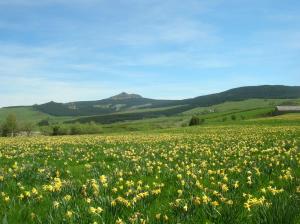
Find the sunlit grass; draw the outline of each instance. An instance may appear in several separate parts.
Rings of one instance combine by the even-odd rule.
[[[147,134],[140,133],[105,136],[79,136],[16,138],[0,138],[0,220],[4,223],[298,223],[300,210],[300,176],[299,127],[263,127],[253,126],[245,127],[236,127],[207,127],[179,129],[165,133]]]

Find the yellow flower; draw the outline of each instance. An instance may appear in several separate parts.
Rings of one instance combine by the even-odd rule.
[[[235,181],[234,186],[234,187],[236,190],[239,186],[239,181]]]
[[[92,166],[89,164],[85,164],[85,168],[90,169],[91,169]]]
[[[165,221],[168,221],[169,219],[170,218],[166,215],[163,216],[165,217],[163,217]]]
[[[152,192],[151,193],[155,195],[157,195],[161,193],[161,189],[155,189],[157,190],[152,190]]]
[[[178,173],[177,178],[181,180],[182,179],[182,175],[180,173],[179,175]]]
[[[194,198],[194,202],[196,205],[200,205],[201,203],[201,198],[200,197],[196,197]]]
[[[20,200],[24,199],[24,196],[22,192],[18,197]]]
[[[58,201],[54,201],[53,203],[53,207],[56,208],[58,208],[60,204]]]
[[[226,203],[229,205],[233,205],[233,201],[232,200],[228,200]]]
[[[203,203],[207,204],[210,200],[211,202],[211,199],[206,195],[205,194],[202,198]]]
[[[114,200],[111,202],[111,206],[114,206],[112,207],[116,206],[116,200]]]
[[[24,194],[27,198],[31,196],[31,193],[29,191],[25,191]]]
[[[8,196],[7,195],[4,199],[5,202],[9,202],[10,201],[10,197]]]
[[[71,218],[73,215],[73,211],[68,210],[66,213],[66,217],[69,218]]]
[[[226,184],[222,184],[221,189],[223,190],[221,191],[227,192],[229,189],[227,185]]]
[[[64,198],[65,201],[70,201],[72,197],[70,196],[72,195],[68,195],[64,196]]]
[[[183,193],[183,191],[182,190],[178,190],[177,192],[179,196],[180,197]]]
[[[215,201],[214,201],[210,203],[212,204],[212,205],[216,207],[219,206],[219,202]]]
[[[160,219],[161,218],[161,214],[159,213],[155,215],[156,219]]]
[[[32,212],[31,215],[31,219],[34,219],[36,216],[36,214]]]
[[[94,214],[96,213],[96,208],[92,207],[89,208],[89,213]]]
[[[93,208],[95,207],[90,207],[89,209],[89,213],[94,214],[99,214],[103,212],[103,209],[101,207]]]
[[[32,191],[33,194],[36,195],[38,194],[38,192],[36,188],[33,188]]]
[[[107,177],[105,175],[101,175],[99,178],[101,183],[104,184],[107,182]]]
[[[125,224],[121,218],[119,218],[116,220],[116,224]]]
[[[62,186],[62,180],[61,182],[60,178],[56,177],[55,179],[54,177],[54,187],[53,185],[54,191],[60,192],[59,191],[61,190]]]
[[[97,214],[99,214],[103,212],[103,209],[101,207],[97,207],[96,210]]]
[[[247,203],[244,203],[244,207],[249,211],[251,211],[251,207],[249,203],[245,202]]]
[[[184,211],[187,211],[188,209],[188,207],[186,203],[184,207],[183,206]]]

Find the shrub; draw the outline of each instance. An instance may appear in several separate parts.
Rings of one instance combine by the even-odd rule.
[[[83,132],[82,125],[78,124],[80,123],[76,123],[72,125],[71,124],[70,130],[70,134],[73,135],[82,134]]]
[[[94,122],[93,121],[89,123],[86,127],[87,128],[86,130],[86,134],[93,134],[100,133],[101,131],[101,127]]]
[[[31,135],[34,128],[34,124],[31,122],[27,122],[23,124],[22,123],[20,130],[25,132],[27,136],[30,136]]]
[[[190,121],[189,124],[189,126],[193,126],[202,124],[206,121],[203,119],[198,118],[200,117],[193,116]]]
[[[1,136],[6,137],[9,135],[9,130],[6,124],[2,124],[1,129]]]
[[[40,132],[44,135],[52,135],[53,134],[53,130],[52,127],[48,126],[43,126],[39,128]]]
[[[65,126],[56,125],[52,127],[52,134],[53,136],[62,135],[67,135],[68,133],[68,128]]]
[[[1,132],[2,136],[6,137],[8,136],[12,136],[12,137],[16,135],[17,133],[17,129],[18,125],[17,123],[17,119],[15,115],[16,114],[9,114],[6,119],[6,120],[2,125],[1,130],[2,128]]]
[[[53,126],[52,127],[51,135],[68,135],[66,134],[74,135],[91,134],[95,134],[100,133],[102,129],[101,128],[100,126],[93,122],[91,122],[87,124],[74,123],[76,124],[68,125],[61,125],[57,124]]]
[[[49,126],[50,124],[48,119],[45,119],[41,120],[39,123],[38,121],[38,126]]]

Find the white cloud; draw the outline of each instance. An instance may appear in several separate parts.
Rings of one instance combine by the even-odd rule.
[[[0,39],[0,85],[1,105],[41,103],[52,100],[61,101],[101,98],[112,95],[117,91],[146,92],[149,98],[154,94],[169,98],[183,96],[189,92],[191,97],[210,91],[198,88],[194,80],[202,82],[201,78],[195,79],[197,75],[215,76],[222,84],[222,76],[229,71],[241,72],[249,70],[249,75],[255,74],[254,69],[262,76],[268,72],[270,78],[272,73],[283,68],[288,73],[298,74],[299,66],[295,58],[299,58],[300,36],[298,26],[291,25],[292,21],[297,21],[299,17],[284,15],[272,19],[282,25],[288,22],[287,26],[278,27],[273,24],[270,28],[261,30],[243,27],[242,32],[231,30],[232,26],[226,23],[232,19],[228,12],[224,12],[219,8],[228,7],[225,0],[190,0],[186,1],[174,0],[131,0],[121,1],[99,0],[0,0],[1,12],[12,13],[14,20],[4,14],[0,19],[0,32],[4,32]],[[180,75],[195,78],[185,84],[179,83],[170,84],[165,79],[181,79]],[[244,6],[233,11],[246,10]],[[215,90],[214,84],[209,84],[210,89]],[[214,8],[220,1],[224,4]],[[57,8],[48,6],[59,6],[57,11],[51,12]],[[179,85],[191,86],[188,89]],[[12,34],[12,39],[6,38]],[[243,20],[236,23],[248,22]],[[295,66],[288,66],[293,62]],[[210,79],[206,77],[205,82]]]
[[[194,22],[190,20],[182,19],[170,19],[172,20],[161,22],[153,23],[140,27],[136,27],[129,32],[122,34],[117,39],[122,43],[135,46],[153,44],[185,44],[198,42],[199,43],[217,43],[220,39],[216,34],[213,27],[209,26],[208,24],[204,24],[199,22]]]

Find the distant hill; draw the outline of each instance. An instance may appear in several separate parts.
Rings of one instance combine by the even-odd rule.
[[[129,94],[125,92],[123,92],[119,94],[111,97],[109,99],[115,100],[119,100],[132,99],[139,99],[143,98],[143,97],[137,94]]]
[[[219,93],[202,96],[197,97],[192,99],[183,100],[185,104],[201,106],[209,106],[221,103],[228,101],[238,101],[250,99],[294,99],[300,97],[300,86],[293,86],[271,85],[264,85],[262,86],[255,86],[241,87],[232,89]]]
[[[293,103],[293,99],[300,98],[300,86],[265,85],[263,86],[250,86],[231,89],[223,92],[201,96],[193,98],[180,100],[161,100],[145,98],[137,94],[131,94],[123,92],[117,95],[105,99],[93,101],[81,101],[66,103],[50,102],[39,105],[34,105],[30,107],[10,108],[2,108],[3,114],[7,114],[11,111],[26,111],[27,114],[33,115],[35,110],[43,117],[51,117],[51,119],[64,120],[64,119],[69,122],[85,122],[94,121],[100,123],[111,123],[119,121],[144,119],[145,118],[153,118],[163,116],[172,116],[187,112],[200,111],[196,108],[209,107],[227,102],[245,101],[251,99],[284,99],[284,101],[277,101],[286,104]]]
[[[262,86],[253,86],[236,88],[226,91],[219,93],[196,97],[196,98],[180,100],[168,101],[161,102],[157,105],[154,104],[147,107],[152,108],[157,106],[164,107],[169,107],[164,110],[153,111],[149,111],[130,113],[125,112],[121,114],[103,114],[101,115],[76,119],[76,121],[81,122],[85,122],[94,121],[100,123],[110,123],[119,121],[130,120],[134,120],[146,118],[152,118],[162,116],[170,116],[185,112],[198,107],[207,107],[226,102],[235,101],[241,101],[251,99],[293,99],[300,98],[300,86],[293,86],[271,85],[266,85]]]
[[[172,102],[169,100],[157,100],[145,98],[137,94],[128,94],[124,92],[117,95],[106,99],[95,101],[82,101],[66,103],[57,103],[52,101],[44,104],[34,106],[35,109],[41,112],[46,113],[50,115],[57,116],[83,116],[100,115],[114,113],[118,112],[122,112],[139,109],[146,108],[160,107]]]

